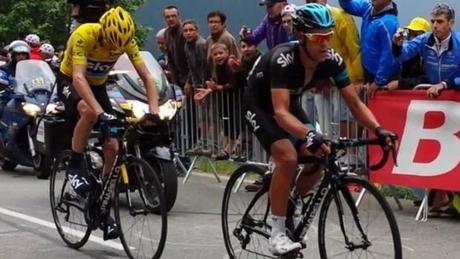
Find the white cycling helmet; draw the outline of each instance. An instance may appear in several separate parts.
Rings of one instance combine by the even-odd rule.
[[[284,7],[281,12],[281,16],[283,16],[287,14],[289,14],[290,15],[295,13],[296,9],[296,5],[292,4],[289,4],[285,6]]]
[[[25,53],[30,54],[30,46],[24,41],[20,40],[16,40],[12,42],[11,42],[8,49],[10,53]]]
[[[51,44],[45,43],[40,46],[40,51],[45,54],[54,55],[55,51],[54,47]]]
[[[33,46],[39,46],[40,44],[40,37],[38,35],[34,34],[28,34],[25,38],[24,40],[30,45]]]

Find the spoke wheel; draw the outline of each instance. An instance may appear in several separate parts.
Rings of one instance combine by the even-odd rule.
[[[365,180],[349,177],[341,179],[342,183],[339,191],[335,193],[331,187],[325,198],[320,214],[318,236],[321,259],[332,258],[383,258],[402,259],[402,250],[399,230],[395,218],[391,209],[385,199],[374,186]],[[357,206],[360,194],[364,189],[362,198]],[[349,241],[347,245],[343,231],[343,229]],[[343,228],[342,230],[340,219],[343,219]],[[353,210],[357,211],[357,217],[354,216]],[[339,216],[341,210],[343,215]],[[362,232],[359,230],[361,225]]]
[[[225,245],[230,258],[274,258],[268,250],[268,238],[270,234],[270,206],[268,197],[267,188],[262,187],[262,184],[257,185],[256,182],[260,183],[268,180],[264,179],[265,169],[254,165],[243,165],[234,172],[227,183],[224,194],[222,205],[222,227]],[[245,212],[251,206],[248,214],[244,218]],[[269,185],[269,181],[265,183]]]
[[[50,185],[50,203],[53,217],[58,233],[67,245],[73,248],[77,249],[83,246],[88,240],[91,233],[91,229],[86,222],[84,211],[86,199],[82,198],[74,192],[66,178],[66,169],[71,156],[71,151],[64,151],[56,160],[51,174]]]
[[[164,194],[158,177],[148,163],[141,159],[132,157],[127,164],[127,168],[129,177],[129,184],[127,187],[123,182],[121,177],[115,193],[114,206],[116,219],[121,231],[120,239],[126,252],[130,258],[160,258],[165,245],[167,233],[167,213]]]

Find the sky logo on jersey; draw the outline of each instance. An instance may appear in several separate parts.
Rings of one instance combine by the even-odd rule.
[[[88,60],[87,67],[87,74],[91,76],[102,76],[106,75],[110,71],[113,66],[115,62],[96,62]]]
[[[289,65],[293,63],[294,59],[294,57],[293,53],[281,53],[279,58],[277,59],[277,63],[283,68],[284,68]]]

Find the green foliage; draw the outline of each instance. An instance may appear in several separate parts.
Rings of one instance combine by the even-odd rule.
[[[68,25],[70,21],[69,12],[66,4],[67,0],[43,0],[39,1],[21,0],[1,0],[0,9],[0,45],[6,44],[16,39],[21,39],[26,35],[30,33],[38,34],[43,41],[49,42],[55,46],[64,45],[68,35]],[[144,0],[135,0],[125,1],[119,0],[114,3],[121,6],[132,13],[141,5],[146,1]],[[141,47],[145,42],[150,28],[141,25],[137,25],[136,38]]]

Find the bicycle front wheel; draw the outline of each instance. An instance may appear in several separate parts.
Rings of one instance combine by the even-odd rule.
[[[263,168],[253,165],[243,165],[234,172],[227,183],[224,194],[222,205],[222,228],[225,245],[230,258],[274,258],[268,250],[268,239],[271,228],[269,224],[270,206],[267,192],[269,183],[264,177],[265,171]]]
[[[88,225],[85,218],[85,207],[86,199],[83,198],[75,193],[66,178],[66,171],[71,155],[71,150],[66,150],[60,154],[56,160],[50,176],[50,201],[53,218],[58,232],[66,244],[71,247],[77,249],[83,246],[87,242],[91,232],[91,229]]]
[[[160,258],[165,245],[167,233],[167,213],[164,193],[157,175],[147,162],[138,158],[130,157],[126,165],[129,177],[129,184],[125,185],[121,179],[115,191],[114,206],[115,216],[121,231],[120,239],[127,254],[130,258]]]
[[[332,187],[325,198],[320,214],[318,230],[318,236],[320,255],[322,259],[331,258],[385,258],[402,259],[402,251],[400,235],[396,220],[392,211],[385,199],[375,187],[366,180],[350,177],[345,177],[340,180],[341,184],[336,192]]]

